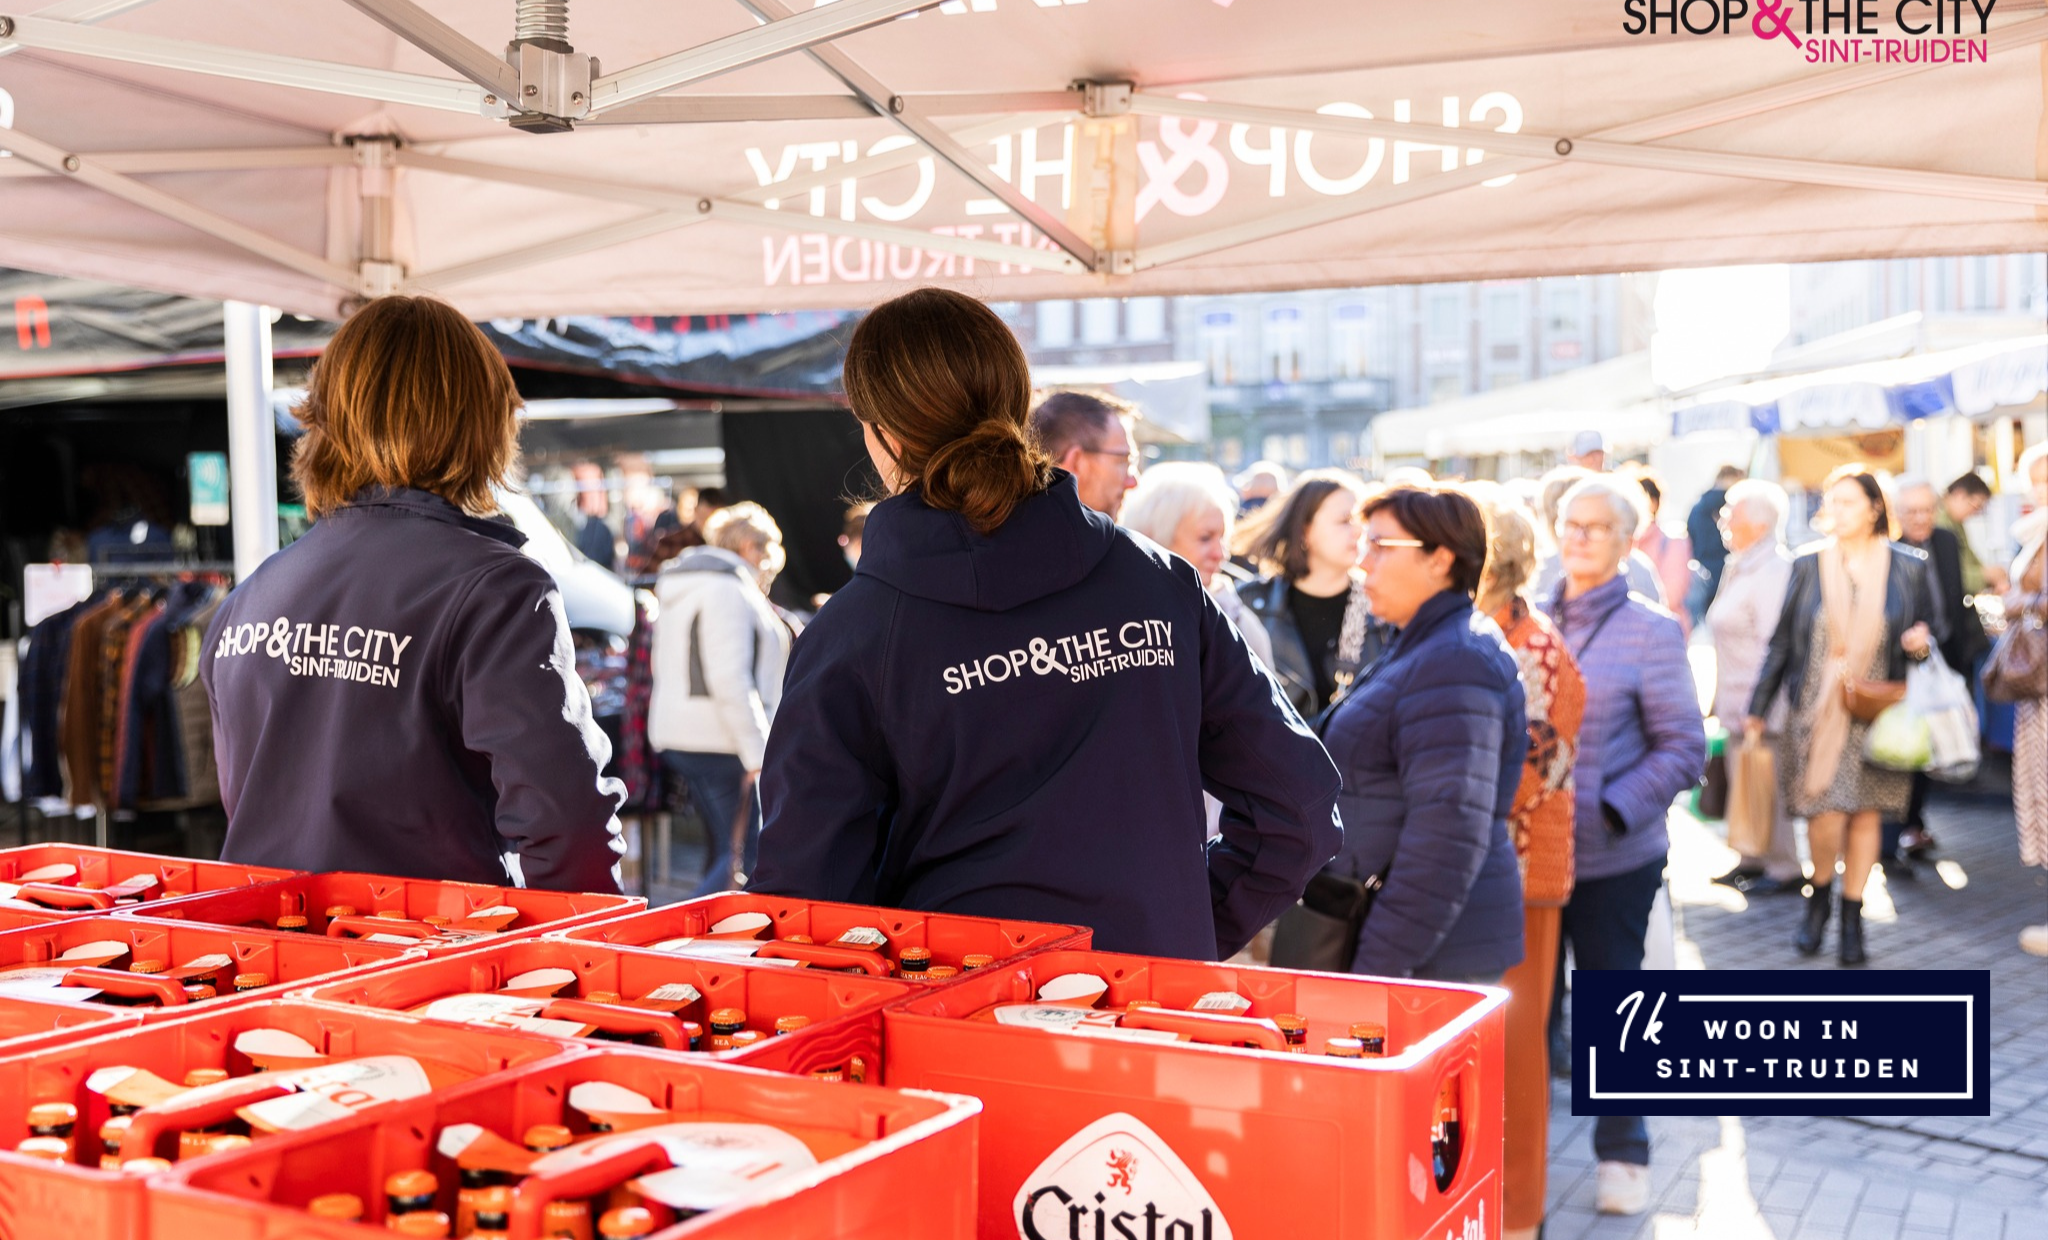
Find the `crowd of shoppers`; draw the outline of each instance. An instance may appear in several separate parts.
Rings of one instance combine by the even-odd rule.
[[[1659,527],[1660,479],[1610,462],[1607,442],[1589,431],[1539,486],[1442,482],[1409,468],[1378,480],[1256,463],[1233,486],[1211,465],[1142,463],[1131,408],[1081,392],[1034,400],[1025,355],[1001,320],[974,298],[928,288],[885,303],[860,320],[845,355],[844,386],[884,495],[848,511],[840,542],[854,578],[802,625],[766,597],[783,560],[782,531],[761,506],[703,491],[688,518],[628,493],[624,559],[657,573],[646,734],[705,822],[711,850],[700,893],[737,885],[801,897],[1090,925],[1103,949],[1212,960],[1242,951],[1321,874],[1378,888],[1344,962],[1353,972],[1507,987],[1505,1237],[1526,1240],[1542,1226],[1549,1095],[1566,955],[1584,969],[1641,969],[1670,851],[1666,814],[1701,779],[1708,744],[1688,651],[1687,624],[1704,622],[1715,661],[1714,714],[1775,754],[1779,780],[1767,845],[1721,878],[1752,897],[1801,888],[1797,820],[1813,863],[1797,950],[1817,955],[1839,903],[1839,962],[1863,963],[1862,899],[1891,819],[1929,848],[1913,777],[1866,760],[1871,719],[1920,659],[1973,675],[1989,644],[1974,601],[2000,591],[2007,634],[2048,619],[2048,447],[2019,458],[2033,503],[2010,567],[1981,564],[1962,530],[1990,493],[1973,473],[1936,492],[1850,464],[1827,477],[1816,546],[1791,554],[1785,491],[1726,468],[1677,534]],[[421,797],[404,849],[436,877],[613,889],[620,791],[569,656],[559,599],[490,509],[512,459],[517,393],[483,337],[440,302],[392,297],[351,318],[314,372],[294,471],[322,523],[236,590],[220,625],[298,614],[372,617],[389,659],[352,680],[291,675],[216,638],[201,671],[215,706],[232,859],[324,869],[391,868],[362,805],[389,806],[338,753],[368,743]],[[2048,699],[2016,706],[2014,799],[2022,861],[2048,869]],[[1600,1210],[1639,1214],[1649,1202],[1651,1143],[1642,1118],[1600,1117],[1592,1132]],[[594,560],[616,553],[600,478],[579,467],[581,541]],[[325,788],[323,816],[280,815],[270,789]],[[438,396],[403,381],[424,369],[453,377]],[[2047,923],[2022,932],[2022,947],[2048,956]]]

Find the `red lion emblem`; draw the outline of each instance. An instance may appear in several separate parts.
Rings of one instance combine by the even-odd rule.
[[[1111,1172],[1108,1184],[1109,1188],[1122,1188],[1127,1196],[1133,1192],[1132,1176],[1136,1163],[1136,1158],[1132,1153],[1112,1149],[1107,1164]]]

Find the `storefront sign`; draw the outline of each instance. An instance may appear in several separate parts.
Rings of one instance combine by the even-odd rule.
[[[1014,1200],[1014,1214],[1020,1240],[1076,1240],[1113,1237],[1135,1240],[1231,1240],[1232,1230],[1202,1183],[1157,1133],[1131,1115],[1119,1113],[1102,1117],[1075,1134],[1026,1177]]]
[[[1989,1115],[1989,980],[1985,971],[1931,970],[1840,973],[1781,969],[1734,972],[1580,970],[1573,982],[1573,1113],[1577,1115],[1766,1115],[1808,1115],[1839,1107],[1844,1114]]]
[[[197,452],[188,455],[188,473],[190,493],[190,522],[196,526],[225,526],[230,520],[228,463],[225,453]]]

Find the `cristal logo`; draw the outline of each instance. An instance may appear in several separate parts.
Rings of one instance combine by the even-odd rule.
[[[1232,1230],[1202,1183],[1156,1132],[1132,1115],[1119,1113],[1097,1119],[1065,1142],[1025,1179],[1014,1200],[1013,1213],[1022,1240],[1232,1240]]]

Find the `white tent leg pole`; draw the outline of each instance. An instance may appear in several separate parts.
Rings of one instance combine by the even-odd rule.
[[[223,304],[227,382],[231,513],[236,581],[244,581],[279,545],[275,432],[270,400],[273,376],[269,309],[254,304],[230,301]]]

